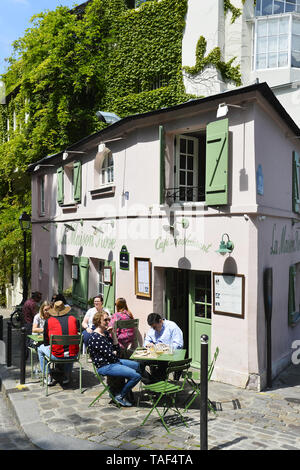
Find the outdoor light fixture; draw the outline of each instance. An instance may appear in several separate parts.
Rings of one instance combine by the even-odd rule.
[[[234,245],[232,241],[230,241],[229,235],[226,233],[225,232],[222,236],[222,240],[221,240],[219,248],[219,249],[215,251],[218,252],[223,255],[227,253],[231,253],[233,251],[234,247]],[[226,243],[223,238],[226,235],[228,239]]]
[[[69,156],[70,153],[79,154],[86,154],[86,152],[82,151],[81,151],[65,150],[63,154],[63,160],[66,160]]]
[[[228,107],[232,107],[241,109],[245,110],[246,108],[242,106],[229,104],[224,103],[220,103],[218,106],[217,112],[216,116],[217,118],[224,117],[228,114]]]
[[[171,225],[163,225],[163,229],[167,231],[172,230],[174,230],[176,225],[178,225],[178,224],[182,226],[182,228],[187,229],[189,226],[189,222],[188,220],[183,218],[181,221],[177,222],[175,222]]]
[[[19,221],[20,227],[22,231],[25,231],[29,229],[31,224],[31,219],[29,215],[25,212],[24,211],[20,217],[19,216]]]
[[[112,124],[120,120],[121,118],[114,113],[101,111],[97,111],[96,114],[99,120],[108,124]]]
[[[65,226],[67,230],[75,231],[74,227],[66,223],[64,223],[64,227]]]

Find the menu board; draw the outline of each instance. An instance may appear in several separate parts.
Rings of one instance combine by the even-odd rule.
[[[213,287],[214,291],[213,300],[213,309],[215,314],[220,314],[234,316],[244,318],[244,302],[245,280],[245,275],[217,273],[213,273]]]
[[[151,297],[151,264],[150,259],[139,258],[135,258],[135,294],[139,296],[147,297]]]

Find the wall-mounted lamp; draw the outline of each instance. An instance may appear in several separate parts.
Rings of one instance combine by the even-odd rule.
[[[33,171],[37,171],[42,167],[53,167],[56,165],[47,164],[49,165],[45,164],[40,164],[42,165],[36,165]]]
[[[233,243],[230,239],[228,234],[226,233],[225,232],[222,236],[222,240],[221,240],[219,248],[219,249],[215,251],[218,252],[223,255],[227,253],[231,253],[232,252],[234,248],[234,244]],[[226,235],[228,239],[226,243],[223,238]]]
[[[167,231],[174,230],[175,230],[175,226],[179,224],[180,226],[181,224],[182,228],[187,229],[189,226],[189,222],[188,220],[183,218],[183,219],[179,220],[181,221],[175,222],[171,225],[163,225],[163,229]]]
[[[74,227],[66,223],[64,223],[64,227],[65,226],[67,230],[75,231]]]
[[[218,118],[226,116],[228,113],[228,107],[238,108],[241,109],[245,110],[246,108],[242,106],[238,105],[227,104],[225,103],[220,103],[218,106],[216,117]]]

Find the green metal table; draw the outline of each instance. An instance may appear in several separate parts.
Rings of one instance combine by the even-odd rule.
[[[155,364],[163,362],[171,362],[180,361],[185,359],[186,351],[185,349],[178,349],[174,350],[173,354],[170,354],[164,353],[155,357],[151,355],[149,356],[135,356],[136,352],[141,350],[141,348],[137,348],[130,357],[129,359],[132,360],[144,362],[148,364]]]

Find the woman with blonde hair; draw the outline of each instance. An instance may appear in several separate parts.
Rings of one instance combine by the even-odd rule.
[[[127,303],[125,299],[121,297],[117,299],[115,304],[116,308],[116,312],[112,316],[109,325],[113,328],[116,321],[123,320],[131,320],[134,318],[132,312],[128,308]],[[134,340],[134,328],[125,328],[123,329],[117,328],[117,336],[121,351],[126,349]]]
[[[44,301],[41,305],[39,311],[35,316],[33,320],[32,333],[35,334],[39,334],[43,333],[44,329],[44,325],[46,320],[50,317],[49,311],[51,307],[51,303],[48,301]]]

